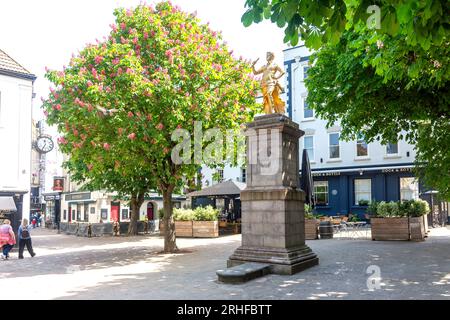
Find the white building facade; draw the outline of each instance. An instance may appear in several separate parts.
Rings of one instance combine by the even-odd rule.
[[[367,143],[362,136],[357,141],[343,141],[340,137],[341,128],[339,122],[328,128],[326,128],[327,121],[316,117],[313,110],[309,108],[306,99],[308,94],[305,84],[310,63],[311,52],[304,45],[284,50],[284,64],[286,71],[286,89],[287,115],[300,125],[300,129],[306,133],[300,140],[300,150],[307,149],[313,174],[315,195],[317,203],[317,211],[324,214],[332,215],[352,213],[362,215],[365,211],[367,203],[373,200],[380,201],[394,201],[411,199],[419,197],[419,184],[412,171],[414,165],[415,155],[414,146],[402,140],[394,141],[387,145],[383,145],[378,142]]]
[[[21,217],[29,217],[30,208],[32,133],[32,112],[33,84],[36,77],[18,63],[4,52],[0,49],[0,201],[5,205],[13,200],[16,210],[14,216],[12,216],[12,225],[15,229],[20,222]],[[0,208],[0,211],[12,210],[10,208]]]

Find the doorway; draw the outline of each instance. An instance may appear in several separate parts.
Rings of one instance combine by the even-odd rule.
[[[119,214],[120,208],[120,203],[118,202],[111,202],[111,221],[115,222],[119,222],[120,220]]]
[[[152,202],[148,202],[147,207],[147,215],[148,221],[150,221],[154,220],[154,204]]]

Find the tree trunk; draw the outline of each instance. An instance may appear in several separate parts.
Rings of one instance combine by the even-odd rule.
[[[131,201],[130,205],[131,207],[131,211],[130,222],[128,230],[128,236],[133,236],[138,234],[138,228],[139,212],[140,208],[144,201],[144,194],[142,193],[140,194],[132,194],[131,197]]]
[[[163,191],[164,215],[164,225],[165,229],[164,238],[164,252],[169,253],[177,252],[178,250],[176,243],[175,228],[175,224],[173,218],[172,194],[173,190],[173,186],[169,186],[166,190]]]

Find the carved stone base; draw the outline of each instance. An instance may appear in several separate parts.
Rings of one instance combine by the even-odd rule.
[[[270,269],[271,273],[285,275],[291,275],[316,265],[320,262],[318,258],[307,245],[304,245],[299,247],[286,249],[282,248],[256,247],[247,247],[241,246],[235,251],[227,262],[227,267],[231,267],[250,262],[254,262],[270,264]]]

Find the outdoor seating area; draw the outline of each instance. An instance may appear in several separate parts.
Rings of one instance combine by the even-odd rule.
[[[370,220],[366,221],[349,221],[349,216],[332,216],[330,217],[321,217],[319,221],[330,221],[332,225],[333,229],[333,238],[340,239],[358,239],[358,240],[362,239],[371,240],[371,231]]]

